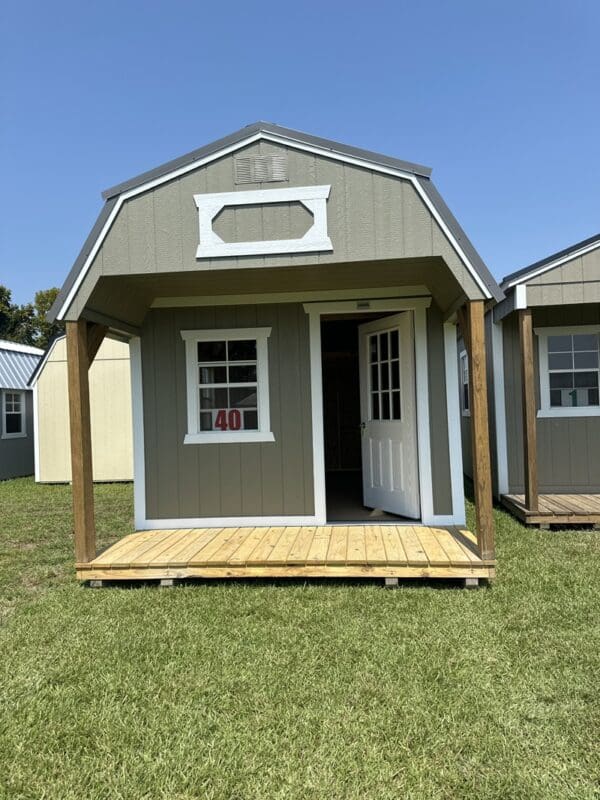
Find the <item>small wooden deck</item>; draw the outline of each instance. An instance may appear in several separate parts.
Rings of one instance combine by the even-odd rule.
[[[526,524],[540,524],[544,525],[561,524],[592,524],[596,525],[600,524],[600,494],[540,494],[538,500],[539,510],[534,512],[526,508],[524,495],[520,494],[502,495],[502,502],[509,511]]]
[[[77,564],[78,580],[153,580],[195,578],[304,577],[389,578],[493,578],[496,563],[479,558],[475,536],[467,530],[455,528],[435,528],[419,526],[373,525],[334,525],[318,527],[207,528],[201,529],[144,531],[128,535],[107,549],[90,562]]]

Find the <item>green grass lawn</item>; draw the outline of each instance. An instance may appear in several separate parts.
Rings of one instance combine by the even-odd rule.
[[[228,800],[286,798],[423,798],[525,800],[599,797],[600,534],[596,532],[544,532],[528,530],[501,511],[496,511],[499,570],[492,588],[469,592],[448,584],[405,583],[398,591],[386,591],[376,582],[270,583],[266,582],[196,583],[165,591],[152,588],[88,590],[74,580],[69,488],[36,485],[28,478],[0,484],[0,797],[69,800],[221,798]],[[96,487],[100,545],[132,530],[131,486]]]

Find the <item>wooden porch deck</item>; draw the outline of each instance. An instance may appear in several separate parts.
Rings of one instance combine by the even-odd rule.
[[[521,494],[502,495],[502,502],[509,511],[526,524],[540,524],[544,525],[561,524],[600,524],[600,494],[540,494],[538,501],[539,511],[532,512],[525,506],[525,496]]]
[[[105,550],[90,562],[76,564],[78,580],[156,580],[190,578],[309,577],[402,578],[493,578],[495,573],[495,562],[481,560],[474,535],[466,529],[386,525],[334,525],[318,527],[283,527],[215,528],[147,531],[130,534]]]

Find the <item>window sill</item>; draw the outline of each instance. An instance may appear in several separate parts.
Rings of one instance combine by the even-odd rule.
[[[2,434],[1,439],[4,440],[14,439],[27,438],[27,433],[16,433],[14,434]]]
[[[471,416],[471,412],[468,410],[463,410],[461,413],[463,417],[469,417]]]
[[[577,407],[573,408],[567,408],[545,409],[538,410],[537,415],[538,418],[566,418],[589,417],[600,417],[600,407]]]
[[[184,438],[184,445],[191,444],[222,444],[252,442],[274,442],[275,438],[272,432],[252,431],[245,432],[225,433],[215,432],[211,432],[195,434],[187,434]]]

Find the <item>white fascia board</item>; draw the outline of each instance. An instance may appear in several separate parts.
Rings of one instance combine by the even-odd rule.
[[[446,237],[486,298],[491,299],[492,295],[475,268],[429,198],[423,190],[416,176],[412,173],[388,167],[366,160],[332,151],[312,145],[308,145],[286,137],[264,132],[259,132],[217,152],[186,165],[123,193],[118,199],[87,257],[82,268],[57,315],[58,321],[63,319],[116,217],[125,201],[214,161],[262,139],[319,155],[326,158],[361,167],[372,171],[397,177],[410,181],[421,199],[440,226]]]
[[[600,241],[597,241],[546,264],[513,280],[508,285],[508,289],[525,283],[538,276],[555,268],[563,265],[596,249],[600,248]]]

